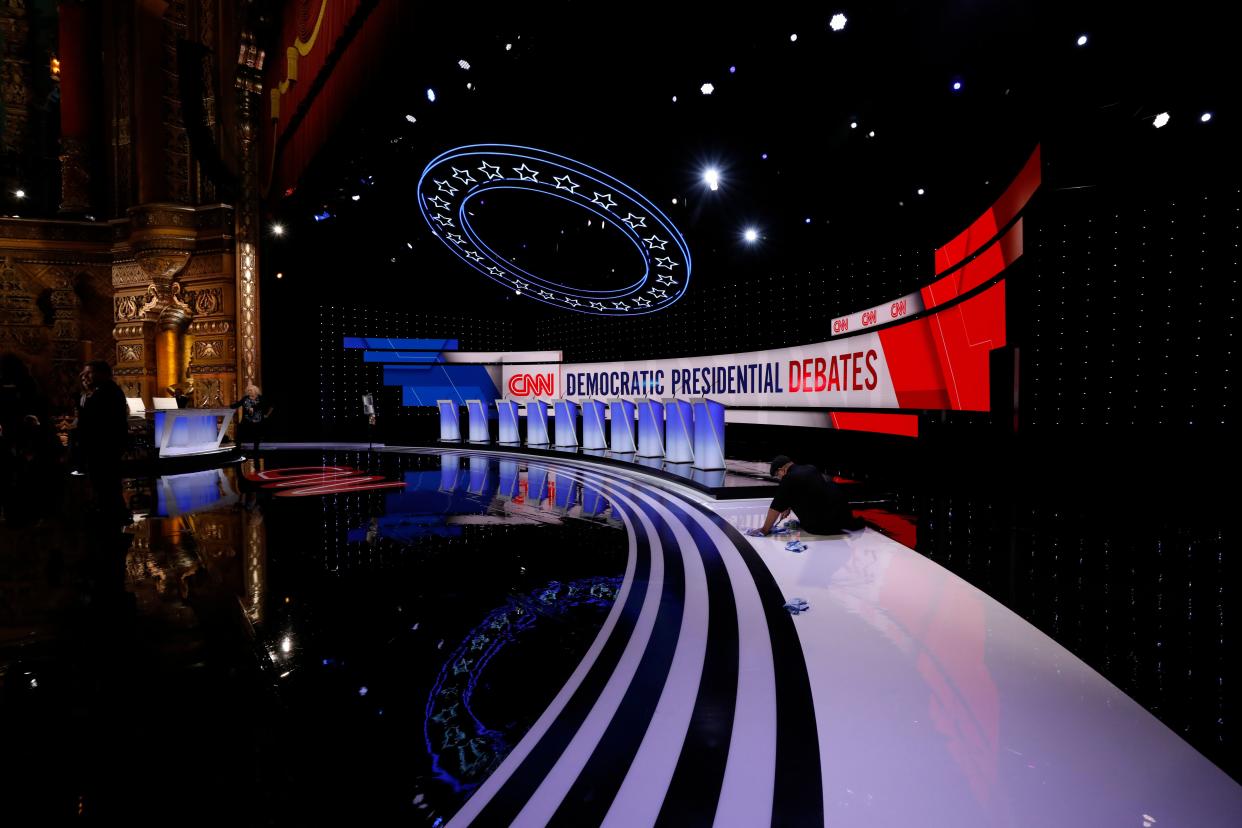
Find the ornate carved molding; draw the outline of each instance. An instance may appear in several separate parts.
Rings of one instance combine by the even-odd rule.
[[[192,358],[196,360],[221,359],[224,355],[224,341],[221,339],[214,339],[208,340],[196,339],[193,345],[192,352]]]
[[[144,348],[143,343],[123,343],[118,345],[117,360],[120,363],[133,363],[142,361]]]
[[[81,140],[75,137],[63,136],[60,140],[61,146],[61,172],[62,194],[59,210],[63,213],[86,213],[91,209],[89,201],[90,185],[90,175],[87,166],[85,148]]]
[[[189,334],[197,336],[206,334],[215,335],[226,334],[233,330],[233,323],[229,320],[202,320],[192,322],[188,330]]]

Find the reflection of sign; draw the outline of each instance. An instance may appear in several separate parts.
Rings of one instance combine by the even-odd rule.
[[[544,396],[551,396],[555,394],[555,373],[539,374],[532,374],[524,373],[512,375],[509,379],[507,385],[510,395],[517,397],[531,396],[535,397]]]
[[[383,475],[372,475],[344,466],[308,466],[273,469],[256,473],[250,472],[245,475],[248,480],[263,484],[264,489],[281,489],[276,494],[281,497],[319,496],[349,492],[383,489],[404,488],[406,483],[386,480]]]

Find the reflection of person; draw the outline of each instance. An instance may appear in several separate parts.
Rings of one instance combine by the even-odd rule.
[[[241,408],[241,418],[238,430],[237,443],[252,442],[254,453],[258,454],[261,437],[261,432],[264,420],[271,415],[273,409],[264,407],[263,399],[259,388],[252,383],[246,387],[244,397],[229,406],[234,409]]]
[[[797,515],[802,530],[814,534],[837,534],[846,529],[861,528],[862,522],[853,515],[848,503],[838,487],[810,464],[796,464],[786,455],[777,455],[770,467],[770,474],[781,482],[768,512],[763,527],[752,532],[757,535],[767,535],[776,523],[792,511]]]
[[[105,361],[97,360],[88,363],[81,374],[84,390],[77,428],[78,442],[96,500],[97,507],[108,517],[121,517],[126,511],[121,493],[121,459],[128,441],[128,405],[122,390],[112,379],[112,369]]]

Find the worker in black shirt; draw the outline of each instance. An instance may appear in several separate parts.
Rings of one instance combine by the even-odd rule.
[[[766,536],[776,523],[792,511],[797,515],[802,530],[817,535],[839,534],[846,529],[861,528],[863,522],[854,516],[848,503],[836,485],[821,474],[815,466],[807,464],[797,465],[786,455],[777,455],[770,467],[770,474],[781,481],[762,528],[751,533],[758,536]]]

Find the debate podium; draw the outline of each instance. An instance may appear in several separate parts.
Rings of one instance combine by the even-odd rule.
[[[665,459],[670,463],[690,463],[694,461],[694,423],[691,403],[685,400],[669,398],[664,401],[665,413]]]
[[[499,443],[509,445],[520,445],[520,431],[519,427],[520,405],[517,401],[508,399],[498,399],[496,403],[498,414],[498,427]]]
[[[554,402],[556,442],[554,447],[562,449],[575,449],[579,448],[578,435],[578,406],[574,401],[566,399],[559,399]]]
[[[542,400],[534,400],[525,404],[527,427],[526,445],[534,447],[547,447],[550,443],[548,428],[548,416],[546,403]]]
[[[694,468],[703,471],[719,471],[725,469],[725,406],[721,403],[705,398],[700,398],[692,401],[694,430]]]
[[[644,398],[637,400],[638,422],[638,457],[645,458],[664,457],[665,452],[664,439],[665,420],[663,403],[657,399]]]
[[[637,451],[637,446],[635,426],[635,403],[629,400],[617,398],[609,401],[610,413],[610,445],[613,455],[634,455]]]
[[[488,411],[482,400],[473,399],[466,401],[468,417],[469,443],[486,444],[490,442],[490,437],[488,423]]]
[[[608,446],[606,435],[606,403],[599,400],[585,400],[581,402],[582,418],[582,449],[587,450],[606,450]]]
[[[437,405],[440,417],[440,442],[461,442],[460,417],[460,409],[455,400],[438,400]]]

